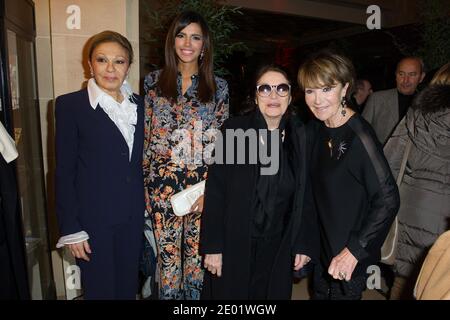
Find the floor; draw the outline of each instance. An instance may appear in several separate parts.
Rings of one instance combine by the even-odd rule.
[[[307,278],[303,278],[297,283],[293,284],[292,300],[309,300],[310,297],[308,291],[308,280]],[[386,298],[380,293],[376,290],[372,289],[367,289],[363,292],[363,296],[362,300],[386,300]]]
[[[310,296],[308,290],[308,281],[307,277],[295,282],[293,286],[292,295],[292,300],[309,300]],[[387,300],[381,293],[376,290],[367,289],[363,292],[363,296],[362,300]],[[83,300],[82,296],[75,298],[75,300]],[[384,281],[382,281],[382,287],[384,290],[385,286]],[[61,297],[57,300],[65,300],[65,297]],[[139,300],[139,298],[136,299]]]

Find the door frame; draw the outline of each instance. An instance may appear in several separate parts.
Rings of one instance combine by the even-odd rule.
[[[34,104],[36,109],[38,137],[37,137],[40,148],[40,165],[42,169],[44,168],[42,144],[40,113],[39,108],[39,95],[37,73],[36,40],[35,6],[33,0],[5,0],[0,2],[0,42],[1,46],[0,51],[0,66],[1,98],[2,96],[0,115],[0,119],[11,136],[14,137],[12,113],[11,106],[12,104],[10,86],[9,64],[7,34],[8,30],[12,31],[21,38],[31,42],[33,46],[34,74],[35,90],[34,94],[36,98]],[[44,204],[45,225],[46,231],[45,235],[47,239],[47,255],[50,271],[50,280],[49,287],[43,287],[44,292],[49,292],[49,298],[56,298],[56,293],[52,260],[49,240],[48,217],[48,208],[47,199],[45,199]],[[22,232],[24,232],[22,217],[22,208],[19,200],[16,207],[19,213]],[[45,178],[43,175],[41,188],[46,196]],[[26,263],[28,264],[28,260],[26,248],[24,240],[23,245]],[[17,180],[17,169],[14,161],[12,165]],[[19,195],[19,186],[17,183],[17,191]],[[10,12],[12,17],[8,17]],[[28,268],[28,265],[24,267]]]

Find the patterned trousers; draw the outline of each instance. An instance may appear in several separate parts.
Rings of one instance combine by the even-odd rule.
[[[181,217],[176,216],[173,212],[171,208],[166,208],[165,212],[160,212],[153,210],[152,216],[154,228],[155,238],[158,250],[159,286],[159,299],[164,300],[199,300],[202,287],[204,271],[202,265],[202,260],[199,254],[200,213],[191,213]]]

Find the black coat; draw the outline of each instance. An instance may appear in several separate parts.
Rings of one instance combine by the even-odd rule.
[[[5,299],[30,299],[26,265],[23,232],[20,211],[18,204],[16,179],[14,173],[14,168],[12,163],[8,164],[0,154],[0,300]]]
[[[205,191],[205,202],[202,220],[200,239],[200,250],[202,254],[223,253],[222,275],[220,278],[206,271],[202,295],[202,299],[248,299],[249,295],[251,237],[252,223],[252,199],[255,192],[257,175],[256,164],[246,164],[238,165],[217,163],[210,166]],[[288,122],[286,129],[286,138],[293,149],[294,163],[299,164],[292,167],[295,177],[296,189],[294,198],[293,211],[284,232],[281,244],[273,266],[269,283],[268,299],[290,299],[291,295],[293,275],[293,259],[296,253],[302,253],[310,255],[314,251],[302,237],[300,230],[317,227],[315,223],[309,219],[302,219],[302,211],[306,180],[306,140],[305,127],[298,121],[292,118]],[[255,113],[246,116],[231,118],[225,122],[221,132],[230,129],[246,129],[257,128],[256,124]]]

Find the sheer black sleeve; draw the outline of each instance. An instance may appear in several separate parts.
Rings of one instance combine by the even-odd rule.
[[[302,212],[302,216],[300,225],[300,229],[296,238],[294,250],[296,254],[303,254],[309,256],[315,264],[319,261],[320,243],[320,236],[318,214],[314,199],[310,169],[311,165],[313,148],[318,132],[318,124],[313,120],[308,123],[306,127],[306,143],[305,150],[301,151],[306,153],[305,162],[306,169],[305,186],[305,192],[303,200]]]
[[[369,209],[367,214],[359,229],[352,231],[347,244],[348,248],[359,261],[371,256],[379,260],[380,249],[399,208],[400,202],[398,189],[381,147],[370,125],[360,118],[356,118],[349,122],[349,124],[356,134],[362,149],[362,158],[358,160],[360,164],[360,168],[363,182],[365,186],[369,201]]]
[[[300,225],[300,229],[297,236],[294,250],[296,254],[304,254],[311,258],[314,263],[317,263],[319,259],[320,245],[320,235],[318,218],[313,196],[311,181],[309,174],[306,180],[302,219]]]

